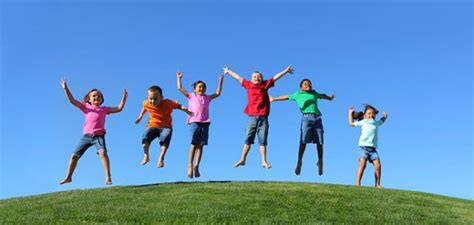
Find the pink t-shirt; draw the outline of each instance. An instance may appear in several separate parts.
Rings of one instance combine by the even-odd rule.
[[[247,89],[247,93],[248,103],[244,111],[244,112],[250,116],[268,116],[270,112],[270,104],[268,92],[268,89],[274,86],[275,80],[273,78],[264,81],[259,84],[254,84],[250,81],[244,79],[242,82],[242,86]]]
[[[188,115],[187,122],[189,123],[198,122],[202,123],[206,123],[210,122],[209,113],[209,107],[211,99],[211,96],[207,95],[197,95],[194,93],[190,93],[188,96],[188,107],[191,112],[193,112],[193,116]]]
[[[98,135],[103,135],[106,133],[105,126],[105,118],[108,113],[109,113],[110,109],[110,107],[106,107],[98,106],[97,107],[85,102],[81,102],[81,105],[80,110],[84,113],[85,119],[85,121],[83,129],[83,134]]]

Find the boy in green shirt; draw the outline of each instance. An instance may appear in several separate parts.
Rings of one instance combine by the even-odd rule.
[[[324,132],[322,123],[321,114],[316,103],[318,99],[324,99],[332,101],[336,95],[333,94],[329,96],[323,93],[319,93],[312,89],[312,82],[308,79],[303,79],[300,83],[300,91],[297,92],[290,95],[286,95],[274,98],[270,97],[271,102],[275,101],[292,100],[296,101],[299,108],[302,113],[300,141],[297,165],[295,169],[295,174],[300,176],[303,157],[306,146],[309,143],[317,143],[318,161],[317,163],[318,167],[318,173],[321,177],[323,173],[323,136]]]

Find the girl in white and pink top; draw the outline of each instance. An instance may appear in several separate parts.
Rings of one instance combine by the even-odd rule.
[[[66,177],[59,183],[62,184],[72,182],[72,176],[78,161],[88,148],[94,145],[96,147],[97,153],[100,157],[105,171],[106,179],[106,184],[108,185],[112,184],[112,181],[110,171],[110,165],[105,142],[105,121],[106,115],[122,111],[126,101],[127,95],[126,89],[123,90],[123,95],[120,103],[118,107],[109,107],[101,106],[104,100],[102,93],[99,90],[95,89],[90,90],[84,97],[84,101],[80,102],[75,99],[70,92],[65,79],[61,79],[61,84],[70,103],[77,107],[84,113],[85,121],[83,129],[83,136],[73,153],[70,159]]]
[[[177,71],[177,86],[179,91],[188,98],[188,110],[194,113],[188,116],[187,121],[190,126],[192,142],[191,143],[189,155],[189,163],[187,173],[188,178],[200,177],[199,167],[203,149],[203,146],[208,144],[209,125],[211,121],[209,115],[209,105],[211,101],[219,96],[221,92],[223,81],[223,75],[220,75],[217,89],[215,93],[211,95],[206,95],[206,84],[202,81],[197,81],[193,83],[194,93],[189,93],[183,88],[181,83],[182,75],[181,71]],[[196,160],[193,159],[196,154]],[[195,160],[194,166],[192,165]]]

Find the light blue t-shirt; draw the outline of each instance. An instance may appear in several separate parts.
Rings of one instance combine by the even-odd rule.
[[[355,126],[360,126],[361,128],[361,136],[360,136],[358,145],[360,146],[377,148],[378,127],[382,125],[384,123],[383,120],[365,119],[363,119],[363,120],[355,122],[354,123]]]

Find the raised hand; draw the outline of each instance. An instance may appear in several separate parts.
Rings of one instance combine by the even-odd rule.
[[[331,101],[335,98],[335,94],[331,94],[329,97]]]
[[[354,111],[354,107],[352,105],[349,109],[349,113],[353,113]]]
[[[291,66],[293,65],[289,65],[285,70],[286,73],[293,74],[294,70],[295,69]]]
[[[228,74],[230,72],[230,68],[225,64],[223,68],[223,72],[224,74]]]
[[[182,76],[183,76],[181,71],[179,69],[176,74],[176,75],[178,79],[182,78]]]
[[[385,118],[389,115],[385,112],[383,112],[383,117],[385,117]]]
[[[67,88],[67,83],[65,78],[62,78],[60,82],[61,85],[63,89]]]

